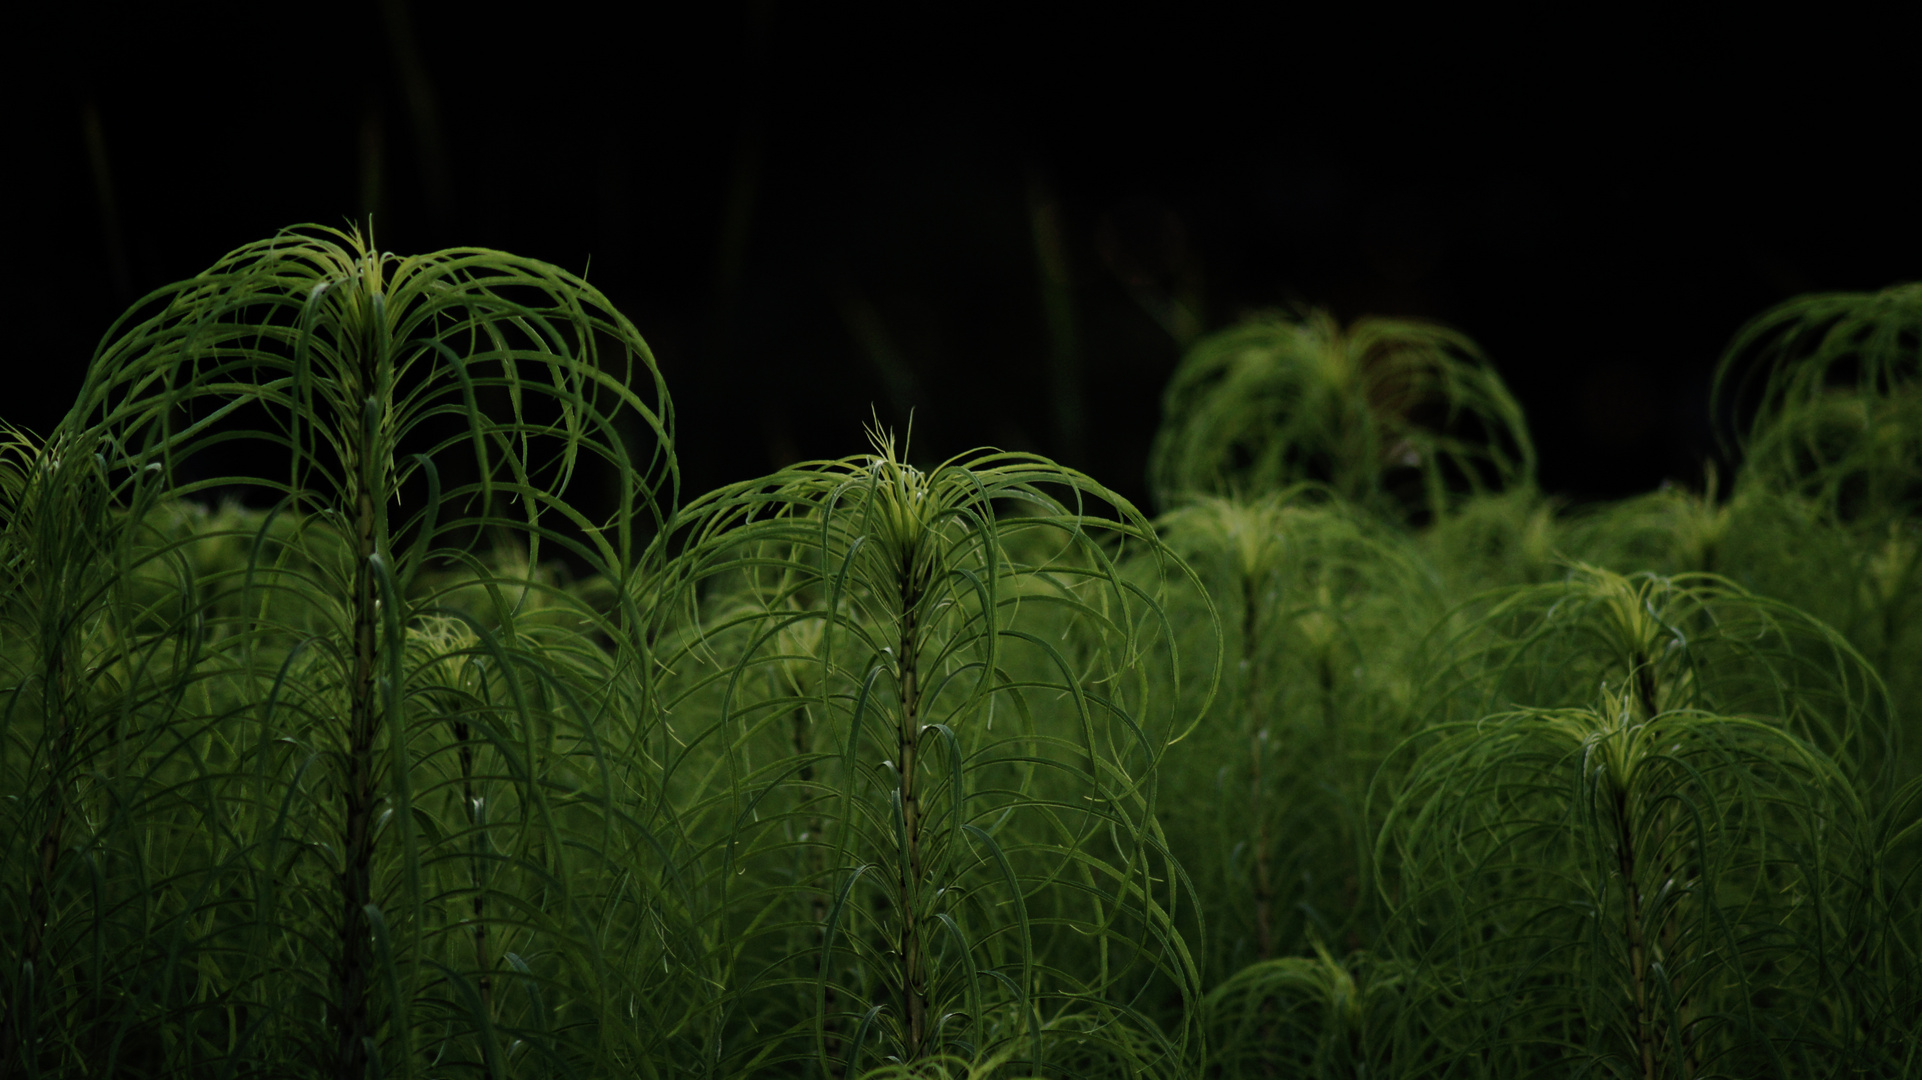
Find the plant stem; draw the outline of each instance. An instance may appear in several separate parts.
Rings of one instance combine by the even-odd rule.
[[[1658,713],[1658,688],[1653,661],[1646,658],[1637,656],[1638,663],[1634,673],[1637,701],[1641,709],[1641,719],[1645,721],[1653,719]]]
[[[1654,1080],[1657,1076],[1654,1032],[1649,1008],[1646,981],[1647,958],[1642,923],[1642,897],[1637,877],[1634,830],[1629,811],[1629,795],[1624,786],[1615,792],[1618,860],[1627,900],[1625,930],[1630,950],[1630,964],[1633,984],[1636,1034],[1644,1080]]]
[[[377,502],[385,490],[376,404],[381,390],[378,327],[361,327],[359,390],[367,396],[368,410],[352,428],[359,436],[354,445],[349,494],[355,517],[355,567],[353,585],[353,667],[350,684],[349,725],[344,787],[341,946],[336,982],[337,1006],[341,1016],[336,1050],[337,1080],[364,1080],[369,1063],[366,1049],[374,1036],[369,999],[373,965],[371,930],[365,910],[373,900],[372,873],[377,786],[373,765],[376,736],[377,592],[373,560],[377,550]]]
[[[340,884],[342,904],[342,951],[337,972],[337,1007],[341,1013],[337,1050],[337,1080],[363,1080],[367,1064],[364,1040],[372,1036],[367,994],[373,963],[370,927],[364,910],[372,900],[373,822],[376,795],[372,761],[376,717],[374,697],[376,631],[375,588],[371,559],[374,552],[374,506],[372,494],[362,485],[355,498],[357,555],[354,582],[354,652],[346,765],[347,780],[343,790],[345,843]]]
[[[901,870],[899,897],[901,920],[899,944],[903,1006],[907,1029],[907,1061],[919,1060],[925,1036],[924,959],[916,921],[915,898],[923,876],[918,838],[920,821],[916,783],[916,755],[919,732],[919,694],[916,665],[918,638],[917,616],[922,590],[911,549],[903,555],[899,582],[902,616],[897,655],[898,677],[902,709],[897,733],[901,807],[907,859]]]

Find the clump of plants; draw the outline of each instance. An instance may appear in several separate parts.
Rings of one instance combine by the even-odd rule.
[[[1922,1066],[1922,780],[1915,765],[1916,377],[1922,291],[1802,298],[1739,332],[1720,377],[1741,461],[1723,484],[1571,509],[1539,493],[1522,412],[1467,337],[1418,321],[1266,315],[1196,341],[1170,387],[1150,478],[1164,513],[1152,519],[1095,479],[1036,456],[985,449],[930,463],[878,426],[849,458],[802,463],[682,500],[670,395],[639,332],[577,275],[496,251],[385,254],[361,233],[302,227],[249,246],[141,302],[104,336],[73,409],[50,433],[0,431],[0,1076],[679,1077],[1902,1077]]]
[[[1263,494],[1304,480],[1324,484],[1345,501],[1390,517],[1436,518],[1463,495],[1498,491],[1533,480],[1534,452],[1519,406],[1473,342],[1455,331],[1422,321],[1365,317],[1344,328],[1327,311],[1313,310],[1296,315],[1263,315],[1199,340],[1183,357],[1164,396],[1164,422],[1154,441],[1149,480],[1164,509],[1194,494]]]

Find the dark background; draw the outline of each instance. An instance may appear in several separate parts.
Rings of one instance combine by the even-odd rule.
[[[1710,433],[1707,377],[1722,347],[1745,319],[1803,290],[1867,290],[1922,276],[1913,28],[1826,6],[1789,23],[1743,8],[1463,18],[1368,6],[1105,9],[749,4],[613,7],[555,2],[504,8],[423,0],[268,5],[66,5],[18,24],[10,151],[14,241],[4,298],[9,350],[0,417],[44,431],[68,405],[99,334],[131,300],[283,225],[373,216],[381,248],[417,252],[456,244],[498,247],[586,272],[649,337],[674,394],[690,493],[800,458],[857,453],[870,411],[899,426],[912,408],[917,460],[985,444],[1050,453],[1141,501],[1146,452],[1181,342],[1256,309],[1293,303],[1442,320],[1480,341],[1528,410],[1548,490],[1586,499],[1699,480]]]

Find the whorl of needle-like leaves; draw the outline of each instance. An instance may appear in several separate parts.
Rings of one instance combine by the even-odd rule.
[[[1911,283],[1872,293],[1807,295],[1778,305],[1749,323],[1736,336],[1716,369],[1714,394],[1724,435],[1735,429],[1734,443],[1743,455],[1746,481],[1816,499],[1837,521],[1879,524],[1914,513],[1922,503],[1922,283]]]
[[[29,514],[10,506],[5,772],[29,798],[10,804],[4,878],[26,897],[8,910],[3,1072],[408,1076],[457,1069],[493,1076],[650,1069],[673,1038],[700,1040],[683,1022],[693,995],[642,993],[680,944],[659,847],[627,793],[644,788],[645,674],[626,583],[677,497],[670,404],[645,342],[599,293],[577,276],[533,260],[474,248],[406,258],[378,251],[361,234],[305,226],[235,250],[202,274],[147,296],[105,336],[74,407],[38,454]],[[611,584],[600,607],[541,563],[558,555]],[[80,515],[56,532],[43,526],[61,506]]]
[[[378,535],[403,585],[423,566],[503,532],[518,536],[538,562],[542,543],[556,545],[598,572],[618,576],[627,565],[678,499],[671,405],[651,354],[634,327],[583,279],[551,265],[481,248],[404,257],[378,251],[360,234],[305,226],[238,249],[201,274],[143,299],[108,333],[63,430],[94,433],[110,469],[163,468],[173,498],[218,491],[299,513],[352,517],[357,493],[370,491]]]
[[[1520,408],[1473,342],[1455,331],[1416,320],[1363,317],[1345,330],[1325,311],[1296,316],[1265,315],[1204,338],[1185,354],[1164,395],[1163,420],[1151,453],[1149,483],[1164,509],[1197,494],[1262,494],[1302,480],[1324,482],[1344,498],[1396,516],[1441,514],[1461,495],[1506,487],[1533,478],[1534,452]]]
[[[1871,865],[1869,818],[1842,768],[1790,732],[1766,721],[1681,708],[1650,715],[1624,690],[1586,709],[1518,711],[1441,727],[1423,736],[1423,750],[1394,791],[1380,846],[1384,894],[1399,915],[1388,936],[1399,954],[1419,967],[1408,1007],[1420,1018],[1399,1031],[1419,1041],[1396,1052],[1449,1076],[1601,1075],[1659,1080],[1714,1076],[1822,1077],[1884,1067],[1902,1052],[1881,990],[1885,968],[1874,947],[1879,914],[1861,868]]]
[[[1725,578],[1707,574],[1625,574],[1576,563],[1562,581],[1494,591],[1460,606],[1431,638],[1436,683],[1426,695],[1433,721],[1465,720],[1518,708],[1576,708],[1603,688],[1624,694],[1643,717],[1690,709],[1755,719],[1779,727],[1839,762],[1868,794],[1883,792],[1897,738],[1885,684],[1865,658],[1838,632],[1786,603],[1748,592]]]
[[[794,465],[766,478],[717,490],[686,509],[664,577],[649,591],[681,621],[661,630],[666,774],[687,829],[706,837],[697,876],[720,922],[716,939],[738,1013],[715,1067],[730,1075],[855,1075],[865,1064],[1001,1054],[1015,1068],[1045,1075],[1098,1075],[1190,1060],[1197,975],[1173,916],[1186,900],[1152,813],[1163,749],[1196,721],[1153,684],[1181,679],[1181,658],[1168,650],[1158,578],[1187,575],[1134,507],[1082,475],[1031,455],[977,450],[924,471],[907,463],[890,438],[876,434],[873,455]],[[1160,569],[1146,577],[1117,568],[1138,550]]]

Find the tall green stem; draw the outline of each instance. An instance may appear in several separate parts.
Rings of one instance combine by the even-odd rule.
[[[361,336],[360,389],[366,394],[367,412],[354,429],[358,431],[350,499],[355,515],[355,566],[353,584],[353,666],[350,685],[348,742],[343,793],[344,851],[340,880],[342,941],[336,976],[337,1008],[340,1012],[336,1053],[338,1080],[364,1080],[368,1066],[367,1050],[373,1035],[368,999],[374,962],[367,908],[372,902],[373,830],[378,793],[374,767],[374,747],[378,722],[376,693],[377,595],[373,558],[377,551],[377,499],[384,495],[383,455],[379,445],[379,366],[382,362],[375,327],[367,326]]]
[[[903,554],[899,581],[902,617],[897,656],[901,709],[897,734],[901,809],[905,851],[899,887],[900,926],[899,947],[902,1001],[907,1031],[907,1057],[911,1062],[920,1058],[925,1036],[925,963],[916,914],[916,898],[923,876],[919,843],[920,817],[916,780],[916,761],[919,732],[919,694],[917,664],[918,632],[917,617],[923,589],[911,548]]]
[[[1654,1080],[1658,1076],[1655,1054],[1655,1037],[1647,990],[1647,957],[1642,922],[1643,899],[1637,876],[1634,826],[1630,814],[1630,800],[1625,785],[1616,790],[1614,807],[1617,829],[1617,855],[1627,901],[1624,927],[1629,947],[1637,1040],[1643,1080]]]
[[[1672,906],[1669,913],[1662,921],[1658,938],[1661,958],[1670,972],[1670,988],[1679,1004],[1676,1013],[1682,1028],[1677,1037],[1681,1040],[1682,1064],[1686,1075],[1692,1077],[1698,1067],[1699,1047],[1688,1047],[1687,1029],[1693,1014],[1692,1002],[1687,993],[1686,980],[1679,968],[1679,916]],[[1643,718],[1652,718],[1657,713],[1660,688],[1653,659],[1645,655],[1637,655],[1637,693]],[[1661,826],[1662,846],[1673,837],[1677,826],[1677,808],[1672,803],[1666,808]],[[1657,868],[1658,880],[1679,880],[1684,878],[1686,868],[1675,865],[1671,858],[1665,857]]]
[[[1643,927],[1643,898],[1637,874],[1636,829],[1630,811],[1629,776],[1616,777],[1615,808],[1618,864],[1626,896],[1625,933],[1629,946],[1635,1015],[1635,1028],[1644,1080],[1653,1080],[1657,1075],[1654,1021],[1649,1003],[1647,982],[1648,950]],[[1659,689],[1653,658],[1638,651],[1633,658],[1632,677],[1639,722],[1647,723],[1658,713]]]

